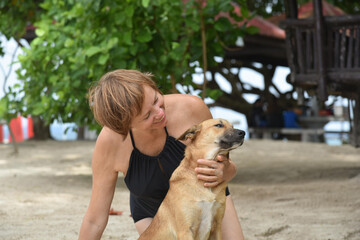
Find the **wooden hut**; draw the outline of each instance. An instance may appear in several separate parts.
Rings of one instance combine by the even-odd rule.
[[[340,96],[346,97],[349,101],[350,125],[350,143],[356,147],[360,147],[360,15],[324,16],[323,12],[324,6],[327,2],[319,0],[313,0],[313,16],[308,18],[298,19],[298,6],[296,0],[285,0],[286,12],[286,19],[281,23],[286,32],[286,46],[287,58],[291,72],[290,77],[290,82],[296,87],[314,94],[320,101],[326,101],[329,95]]]

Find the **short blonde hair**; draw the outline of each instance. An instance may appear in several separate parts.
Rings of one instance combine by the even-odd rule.
[[[105,74],[101,78],[96,85],[92,86],[89,90],[89,104],[95,119],[100,125],[108,127],[114,131],[126,137],[130,129],[130,125],[133,117],[137,116],[141,111],[144,98],[144,86],[148,86],[159,92],[160,92],[152,78],[152,74],[148,73],[144,73],[134,70],[119,69]]]

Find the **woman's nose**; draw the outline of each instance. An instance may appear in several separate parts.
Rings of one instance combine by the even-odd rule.
[[[155,110],[156,116],[155,114],[155,118],[161,118],[163,114],[163,109],[161,107],[157,106],[156,106]]]

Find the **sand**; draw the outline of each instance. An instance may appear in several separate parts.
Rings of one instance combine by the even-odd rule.
[[[289,240],[293,239],[312,240],[341,240],[360,239],[360,150],[349,146],[329,146],[325,144],[258,140],[247,140],[242,147],[232,152],[231,157],[238,167],[237,176],[228,184],[235,203],[245,236],[247,240],[264,239]],[[12,149],[12,145],[0,145],[0,239],[25,239],[29,240],[52,239],[77,239],[81,222],[89,202],[91,191],[91,157],[95,142],[91,141],[58,142],[54,141],[28,141],[20,144],[20,153],[16,156],[8,156]],[[111,215],[102,239],[137,239],[137,233],[130,215],[128,202],[129,194],[122,177],[120,173],[112,207],[118,211],[123,211],[122,215]]]

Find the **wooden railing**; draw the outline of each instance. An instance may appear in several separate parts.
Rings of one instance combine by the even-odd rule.
[[[282,26],[287,30],[287,43],[288,59],[290,67],[294,76],[294,81],[301,84],[318,85],[317,76],[319,72],[319,57],[323,56],[324,60],[326,75],[327,79],[331,82],[348,84],[349,85],[360,85],[360,15],[353,15],[349,16],[324,17],[324,35],[322,45],[324,50],[321,55],[317,54],[316,43],[317,44],[315,23],[314,19],[288,19],[282,22]]]
[[[314,10],[314,18],[302,19],[298,19],[297,4],[297,0],[289,0],[285,2],[287,19],[280,24],[286,31],[286,46],[288,63],[291,71],[290,80],[292,84],[305,90],[316,90],[316,95],[320,101],[325,101],[329,95],[340,95],[350,99],[349,103],[354,116],[350,119],[350,142],[353,146],[360,147],[360,15],[352,15],[324,17],[322,13],[322,0],[313,0]]]

